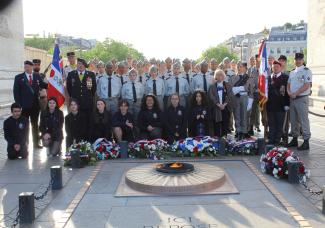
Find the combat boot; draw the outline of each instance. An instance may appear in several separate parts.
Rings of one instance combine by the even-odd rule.
[[[307,140],[304,140],[303,144],[296,149],[298,150],[309,150],[309,139],[305,139]]]
[[[288,147],[297,147],[298,145],[298,141],[297,137],[293,137],[289,144],[288,143]]]

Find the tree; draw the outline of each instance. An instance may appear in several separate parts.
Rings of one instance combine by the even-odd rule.
[[[48,38],[42,38],[34,37],[32,38],[26,38],[24,39],[25,43],[25,46],[29,46],[35,48],[41,49],[46,51],[50,51],[54,46],[55,38],[50,37]]]
[[[238,58],[236,55],[236,54],[231,53],[225,45],[219,45],[215,47],[211,47],[203,51],[201,55],[200,60],[204,59],[205,58],[211,59],[214,58],[218,61],[216,62],[220,62],[226,57],[230,57],[228,58],[238,60]]]
[[[85,59],[90,60],[96,58],[97,58],[105,62],[106,62],[114,58],[120,61],[120,60],[124,60],[129,56],[130,56],[135,59],[144,59],[144,56],[130,44],[117,41],[113,39],[108,38],[103,42],[98,42],[94,48],[88,51],[83,52],[82,55]]]

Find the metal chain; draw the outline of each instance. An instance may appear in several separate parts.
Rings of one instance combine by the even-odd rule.
[[[52,176],[50,181],[49,184],[46,189],[40,196],[36,196],[35,194],[34,198],[36,200],[41,200],[46,196],[54,182],[54,176]]]
[[[20,216],[20,211],[19,208],[16,214],[16,218],[14,220],[12,226],[11,224],[11,228],[14,228],[18,225]]]

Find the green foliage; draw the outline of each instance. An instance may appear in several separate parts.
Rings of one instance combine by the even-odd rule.
[[[202,52],[201,56],[199,60],[201,60],[205,58],[211,59],[214,58],[218,61],[216,62],[220,62],[226,57],[230,57],[228,58],[238,60],[238,56],[230,52],[226,46],[222,45],[217,45],[219,46],[211,47]]]
[[[110,60],[114,58],[120,61],[120,60],[124,60],[129,56],[130,56],[135,59],[144,59],[144,55],[134,48],[133,48],[131,44],[125,43],[108,38],[103,42],[98,42],[96,46],[92,49],[88,51],[84,52],[82,52],[82,57],[86,58],[84,59],[90,60],[94,58],[97,58],[105,62]]]
[[[32,38],[25,38],[25,46],[29,46],[35,48],[41,49],[46,51],[50,51],[54,46],[55,38],[50,37],[48,38],[42,38],[34,37]]]
[[[294,53],[293,55],[287,56],[287,70],[291,71],[291,70],[295,68],[294,59]],[[305,64],[307,65],[307,49],[304,49],[303,53],[304,55]]]

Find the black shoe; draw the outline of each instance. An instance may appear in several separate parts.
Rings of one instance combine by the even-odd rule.
[[[298,145],[298,141],[297,137],[293,137],[289,144],[288,143],[288,147],[297,147]]]
[[[261,131],[259,127],[256,127],[257,132],[261,132]]]
[[[298,150],[309,150],[309,140],[307,139],[308,140],[304,140],[303,144],[296,149]]]

